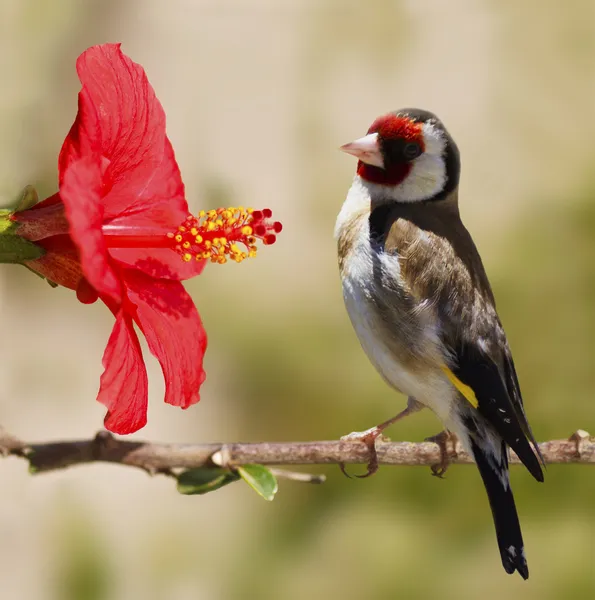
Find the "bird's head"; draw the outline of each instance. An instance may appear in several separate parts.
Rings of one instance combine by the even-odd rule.
[[[378,117],[371,125],[366,136],[344,145],[340,149],[358,158],[357,174],[371,188],[374,195],[387,201],[410,202],[441,199],[445,197],[458,186],[460,167],[459,153],[456,145],[438,118],[432,113],[417,109],[403,109]]]

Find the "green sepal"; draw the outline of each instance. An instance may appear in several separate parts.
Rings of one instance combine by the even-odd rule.
[[[13,213],[11,210],[0,210],[0,263],[8,263],[19,264],[25,261],[34,260],[43,256],[45,252],[42,248],[27,240],[17,235],[18,224],[10,218]]]
[[[22,190],[21,195],[15,205],[14,212],[20,212],[32,208],[39,200],[37,192],[32,185],[28,185]]]
[[[249,464],[236,467],[237,471],[244,481],[258,493],[262,497],[268,501],[272,501],[278,489],[278,484],[277,480],[270,470],[262,465],[254,464]]]
[[[184,471],[177,476],[177,489],[179,493],[187,495],[202,495],[216,490],[241,478],[236,472],[226,469],[214,467],[202,467],[194,469],[189,469]]]

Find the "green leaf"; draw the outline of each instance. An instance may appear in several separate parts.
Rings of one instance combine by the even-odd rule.
[[[179,493],[187,495],[205,494],[216,490],[240,478],[238,474],[227,469],[218,468],[200,467],[202,468],[191,469],[184,471],[177,476],[177,488]]]
[[[254,464],[250,464],[236,467],[238,472],[244,481],[266,500],[272,501],[278,489],[278,484],[276,479],[269,469],[261,465]]]

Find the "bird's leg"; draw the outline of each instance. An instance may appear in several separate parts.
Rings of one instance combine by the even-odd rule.
[[[443,478],[450,464],[451,457],[455,459],[458,453],[457,450],[458,437],[453,433],[445,430],[436,435],[426,438],[425,441],[436,443],[439,447],[441,457],[440,462],[431,466],[432,475],[441,478]]]
[[[398,421],[422,409],[423,405],[419,403],[413,398],[409,396],[407,407],[397,415],[386,421],[376,426],[362,432],[353,432],[340,438],[341,441],[354,442],[363,442],[367,446],[370,453],[370,458],[367,467],[367,472],[363,475],[355,475],[359,478],[364,478],[374,474],[378,469],[378,458],[376,448],[376,440],[382,437],[383,430]],[[340,468],[344,475],[350,477],[346,472],[344,463],[339,463]]]

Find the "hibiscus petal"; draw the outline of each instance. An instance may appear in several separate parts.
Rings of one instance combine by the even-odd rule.
[[[121,273],[127,289],[128,299],[138,307],[133,317],[145,336],[150,350],[161,364],[165,382],[165,402],[185,409],[200,400],[199,389],[205,378],[203,367],[203,359],[207,343],[207,337],[195,305],[181,283],[175,281],[155,280],[137,271],[126,269]]]
[[[140,235],[146,233],[150,235],[164,235],[175,230],[188,215],[188,208],[185,201],[184,188],[171,145],[166,137],[164,157],[150,186],[152,197],[141,212],[133,213],[129,211],[110,221],[111,226],[133,227],[135,232]],[[139,248],[130,248],[116,249],[112,248],[109,252],[112,257],[129,266],[134,267],[155,278],[182,280],[188,279],[200,274],[206,265],[206,261],[184,262],[176,252],[166,248],[156,248],[147,250]]]
[[[180,255],[169,249],[154,249],[150,250],[140,249],[110,249],[109,252],[111,256],[120,262],[126,265],[142,271],[146,274],[154,278],[175,280],[180,281],[188,279],[200,274],[208,262],[206,260],[185,262],[182,260]]]
[[[146,371],[138,338],[134,330],[132,319],[128,313],[121,308],[118,314],[103,357],[104,372],[101,377],[100,388],[97,400],[106,406],[108,410],[104,423],[108,430],[118,434],[126,434],[135,432],[145,426],[147,419],[148,384]]]
[[[112,225],[130,225],[137,229],[148,228],[152,231],[159,229],[165,233],[174,230],[185,220],[189,213],[189,209],[185,197],[185,189],[170,141],[165,135],[165,122],[163,122],[164,139],[159,159],[154,161],[151,167],[151,179],[145,182],[142,188],[138,187],[134,179],[123,182],[113,187],[105,201],[110,203],[109,219]],[[111,205],[124,207],[117,215]],[[130,197],[137,198],[134,203],[130,205]]]
[[[136,223],[160,220],[169,229],[176,227],[186,215],[188,210],[180,174],[173,152],[165,134],[165,114],[142,68],[121,52],[119,43],[90,47],[77,60],[77,71],[84,88],[81,92],[77,118],[64,144],[59,161],[61,176],[75,157],[81,155],[83,141],[103,158],[105,188],[103,193],[104,215],[105,220],[128,217]],[[94,130],[85,122],[87,115],[96,113],[99,126]]]
[[[101,180],[98,171],[100,167],[92,158],[88,157],[71,163],[65,172],[60,190],[60,194],[64,204],[67,217],[70,224],[70,235],[79,249],[81,264],[87,280],[100,294],[107,295],[117,302],[121,301],[121,285],[119,279],[110,264],[106,246],[102,232],[103,214],[103,208],[100,202],[101,186]]]
[[[92,157],[98,164],[102,164],[101,143],[100,118],[88,90],[83,87],[78,96],[78,110],[75,121],[66,137],[61,149],[58,160],[59,187],[61,188],[64,177],[70,165],[86,157]]]

